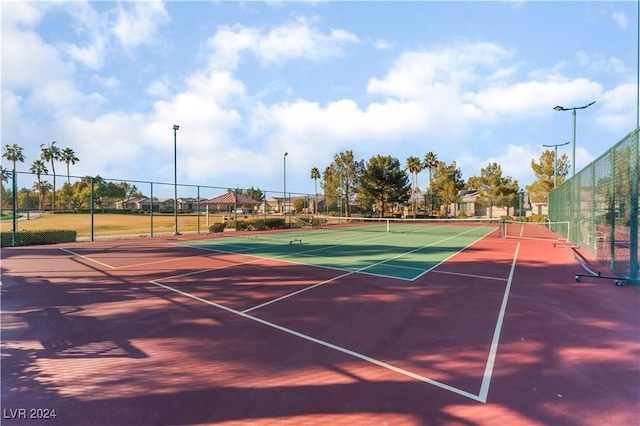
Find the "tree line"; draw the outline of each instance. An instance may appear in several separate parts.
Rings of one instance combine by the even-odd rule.
[[[398,213],[400,208],[408,205],[412,214],[431,215],[442,214],[449,217],[451,205],[460,202],[465,190],[477,191],[478,195],[476,202],[489,208],[491,216],[493,207],[516,208],[520,187],[517,181],[503,174],[502,167],[494,162],[481,169],[479,175],[470,177],[465,181],[455,161],[448,164],[439,160],[434,152],[427,152],[422,159],[415,156],[408,157],[403,167],[398,159],[390,155],[375,155],[367,161],[356,159],[351,149],[335,154],[331,164],[327,166],[321,174],[317,167],[312,167],[310,176],[314,183],[315,200],[318,207],[318,180],[329,210],[337,211],[339,215],[348,216],[354,213],[374,212],[380,216]],[[124,201],[133,196],[145,197],[135,187],[125,182],[115,183],[106,181],[98,176],[94,178],[86,177],[70,185],[70,165],[76,164],[79,160],[71,148],[59,148],[55,142],[41,145],[41,157],[33,161],[29,170],[36,175],[37,181],[31,190],[23,188],[20,192],[37,194],[39,210],[45,209],[45,195],[51,193],[51,208],[56,210],[56,199],[61,198],[64,208],[80,208],[86,205],[93,180],[94,199],[99,206],[106,205],[109,200]],[[548,150],[543,152],[538,161],[531,160],[530,165],[537,179],[525,188],[531,202],[547,203],[549,193],[567,177],[570,166],[566,153],[556,160],[554,151]],[[2,157],[11,162],[15,171],[17,163],[26,161],[22,147],[14,144],[4,146]],[[67,181],[60,190],[56,189],[56,162],[66,164]],[[261,201],[265,194],[258,187],[240,191],[251,198]],[[423,170],[429,170],[428,182],[424,191],[419,188],[418,175]],[[0,191],[4,191],[4,183],[9,181],[10,171],[0,165],[2,183]],[[49,173],[50,164],[53,178],[52,185],[41,177]]]
[[[51,192],[51,205],[52,209],[56,209],[56,175],[55,166],[56,162],[61,162],[66,164],[67,176],[67,183],[70,184],[70,165],[76,164],[79,160],[72,148],[61,148],[56,145],[56,140],[49,144],[42,144],[40,158],[35,160],[30,167],[30,172],[36,175],[37,181],[34,186],[33,191],[38,194],[38,208],[43,210],[45,193]],[[17,162],[25,162],[24,149],[15,143],[4,147],[2,157],[11,162],[13,166],[13,170],[16,170]],[[0,172],[2,183],[8,182],[10,171],[0,165]],[[42,180],[42,175],[47,175],[49,172],[48,166],[50,163],[53,179],[52,184],[45,180]]]
[[[478,196],[476,202],[489,208],[490,217],[494,206],[508,209],[517,207],[519,193],[523,191],[516,180],[503,174],[502,167],[494,161],[480,170],[480,174],[464,180],[460,169],[454,161],[448,164],[439,160],[434,152],[427,152],[422,160],[415,156],[408,157],[403,167],[398,159],[392,156],[377,155],[365,162],[354,157],[353,151],[347,150],[335,155],[332,163],[321,174],[317,166],[311,169],[310,177],[314,182],[317,206],[318,181],[328,203],[333,205],[340,215],[349,216],[356,210],[360,212],[374,212],[380,216],[397,214],[400,208],[409,205],[411,214],[450,216],[450,206],[461,201],[465,190],[477,192]],[[556,160],[553,150],[546,150],[537,162],[532,159],[530,165],[536,177],[536,181],[526,187],[531,202],[545,203],[554,186],[562,183],[568,173],[569,163],[566,154]],[[417,175],[423,170],[429,170],[429,179],[425,192],[420,189]]]

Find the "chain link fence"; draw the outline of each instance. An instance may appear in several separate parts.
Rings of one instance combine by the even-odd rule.
[[[618,277],[623,278],[634,284],[638,284],[638,248],[639,244],[638,231],[639,214],[638,209],[639,163],[639,129],[636,129],[597,159],[564,183],[550,194],[549,203],[549,218],[553,221],[569,221],[572,229],[571,242],[586,251],[592,257],[613,271]]]
[[[106,179],[99,177],[57,176],[57,185],[54,192],[52,175],[14,172],[5,184],[0,202],[2,220],[0,226],[3,247],[113,238],[147,237],[188,233],[209,233],[222,227],[226,230],[245,229],[249,226],[263,228],[293,226],[302,221],[307,223],[314,214],[339,214],[334,202],[330,206],[323,195],[270,191],[251,188],[232,188],[220,186],[192,185],[139,181]]]

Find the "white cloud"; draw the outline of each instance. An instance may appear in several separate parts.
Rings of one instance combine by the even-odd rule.
[[[111,76],[106,78],[98,75],[94,75],[92,78],[92,81],[104,87],[109,89],[113,89],[119,87],[121,83],[120,80],[115,77]]]
[[[602,89],[600,85],[587,79],[580,78],[569,81],[534,81],[512,84],[503,84],[492,86],[474,93],[466,94],[465,99],[477,106],[483,113],[484,117],[490,120],[494,120],[504,116],[530,117],[530,114],[547,114],[554,105],[566,103],[579,102],[587,98],[597,98]]]
[[[305,19],[300,19],[285,26],[275,28],[263,37],[260,38],[255,52],[263,63],[278,63],[289,58],[301,58],[316,61],[335,56],[340,54],[342,50],[341,45],[345,43],[355,43],[359,41],[356,36],[344,30],[333,30],[327,35],[322,34]]]
[[[523,145],[517,145],[509,144],[504,152],[501,156],[488,158],[481,167],[485,167],[489,164],[494,162],[500,165],[504,176],[509,176],[518,181],[521,186],[528,180],[529,175],[532,175],[530,164],[532,159],[538,161],[541,153],[541,148],[532,146],[527,144]]]
[[[2,16],[8,26],[2,28],[2,60],[3,106],[6,99],[19,99],[20,103],[17,107],[25,114],[44,112],[58,117],[73,111],[79,113],[91,108],[95,101],[101,102],[100,97],[92,94],[86,95],[79,91],[74,80],[76,70],[73,64],[66,62],[61,58],[59,50],[43,41],[37,33],[28,26],[39,22],[36,18],[39,12],[21,6],[17,8],[22,12],[10,18]],[[19,97],[5,95],[14,94],[20,93]],[[12,126],[16,123],[5,123],[5,126]]]
[[[157,27],[168,22],[170,18],[161,1],[150,0],[142,2],[135,2],[132,7],[127,10],[121,5],[119,5],[117,16],[117,20],[111,29],[118,40],[126,49],[133,48],[142,45],[152,44],[157,42]]]
[[[213,54],[210,63],[213,69],[223,69],[236,70],[240,61],[240,54],[245,50],[254,50],[260,34],[258,30],[237,25],[232,26],[224,26],[218,29],[215,35],[208,40],[207,45],[213,50]]]
[[[476,80],[478,67],[493,67],[500,61],[509,57],[514,53],[498,45],[490,43],[457,43],[456,45],[428,52],[406,52],[395,62],[393,67],[383,79],[371,78],[368,85],[368,93],[405,99],[426,98],[451,91],[456,91],[461,87]]]
[[[599,125],[616,132],[622,137],[627,132],[635,126],[637,110],[636,87],[636,83],[626,83],[618,86],[606,92],[602,95],[599,107],[600,111],[596,119]]]
[[[354,34],[337,28],[327,34],[323,34],[314,27],[308,20],[301,18],[286,25],[275,27],[265,34],[254,28],[248,28],[241,25],[225,26],[221,27],[214,36],[208,40],[208,46],[214,51],[210,62],[212,66],[218,69],[226,69],[235,70],[238,66],[242,52],[246,50],[252,51],[259,61],[265,65],[272,64],[279,64],[290,59],[304,59],[314,61],[320,61],[342,54],[343,44],[360,42]]]
[[[62,61],[55,48],[47,44],[31,29],[15,25],[2,28],[2,80],[3,88],[11,90],[22,88],[29,88],[40,85],[44,82],[52,82],[69,78],[75,70],[73,66]]]
[[[628,19],[625,13],[621,12],[613,12],[612,17],[615,23],[619,26],[623,28],[626,28],[628,23]]]
[[[50,5],[46,3],[32,2],[11,2],[11,7],[7,7],[7,3],[3,4],[1,18],[3,31],[7,28],[22,28],[26,27],[31,28],[38,24],[46,12]]]
[[[392,48],[396,45],[395,44],[384,39],[377,39],[372,42],[373,47],[378,50],[387,50]]]
[[[76,61],[81,63],[91,69],[99,69],[104,63],[109,41],[108,18],[108,14],[100,14],[95,11],[88,2],[71,2],[65,4],[65,11],[75,20],[74,23],[75,30],[79,38],[84,41],[87,40],[87,44],[83,46],[66,42],[60,43],[60,48],[71,58]]]
[[[167,86],[164,82],[159,80],[154,80],[156,81],[151,82],[147,88],[146,93],[152,96],[160,98],[165,98],[169,96],[169,90]]]
[[[77,45],[69,44],[62,45],[62,47],[70,57],[91,69],[98,69],[102,66],[104,59],[104,50],[105,44],[103,39],[89,46],[85,47],[78,47]]]
[[[579,64],[583,67],[588,67],[594,71],[621,74],[627,74],[632,72],[631,68],[624,65],[624,62],[615,57],[604,57],[598,54],[594,55],[590,55],[582,51],[578,51],[576,54]]]

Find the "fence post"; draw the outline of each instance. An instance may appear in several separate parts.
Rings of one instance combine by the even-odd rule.
[[[595,161],[590,164],[591,176],[590,183],[591,187],[590,198],[590,209],[589,228],[590,250],[590,255],[595,258],[597,258],[597,241],[596,218],[596,163]]]
[[[150,228],[150,237],[153,237],[153,220],[154,216],[153,213],[153,182],[151,182],[150,185]]]
[[[12,204],[13,202],[12,209],[12,245],[13,247],[17,246],[17,186],[17,175],[15,167],[12,172]]]
[[[638,280],[639,267],[638,236],[639,202],[639,194],[640,168],[638,164],[640,160],[639,146],[640,144],[640,127],[635,130],[635,141],[631,141],[630,170],[630,259],[630,280],[635,284],[640,284]]]
[[[611,171],[609,189],[610,200],[609,211],[609,224],[610,228],[609,253],[610,258],[609,267],[613,271],[615,271],[615,247],[616,241],[615,228],[616,206],[617,201],[616,198],[616,160],[615,149],[612,149],[609,156]]]
[[[90,176],[90,203],[91,231],[91,240],[93,243],[94,239],[94,178]]]

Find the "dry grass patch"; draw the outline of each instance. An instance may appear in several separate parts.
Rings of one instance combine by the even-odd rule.
[[[151,215],[131,214],[95,214],[93,222],[95,236],[138,235],[151,234]],[[52,214],[44,213],[37,217],[31,215],[32,219],[26,221],[25,216],[17,222],[18,231],[55,230],[73,230],[77,232],[79,237],[86,237],[91,235],[91,214]],[[193,215],[178,215],[178,227],[180,232],[195,232],[198,228],[198,220],[201,232],[207,232],[206,217]],[[174,215],[153,215],[153,233],[171,233],[174,229]],[[0,231],[5,232],[12,232],[12,220],[0,222]],[[209,223],[220,222],[223,216],[209,215]]]

